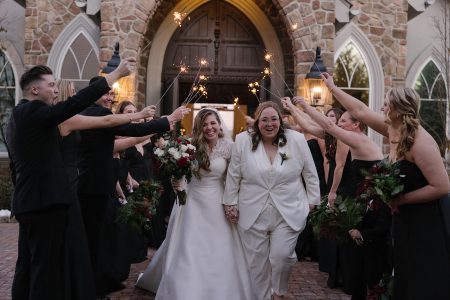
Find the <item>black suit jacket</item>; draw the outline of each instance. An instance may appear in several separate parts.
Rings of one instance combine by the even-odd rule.
[[[170,130],[170,126],[166,117],[161,119],[153,120],[149,122],[136,124],[130,124],[109,128],[85,130],[80,132],[81,140],[79,147],[78,158],[79,177],[78,194],[110,195],[114,194],[113,165],[113,152],[115,136],[143,136],[154,133],[161,133]],[[96,104],[94,104],[81,113],[87,116],[102,116],[112,114],[111,111]]]
[[[74,96],[65,101],[52,106],[38,100],[31,101],[24,99],[14,108],[6,130],[6,137],[12,162],[16,171],[16,182],[12,204],[12,214],[16,215],[41,209],[56,204],[68,204],[70,197],[65,196],[69,191],[67,175],[64,168],[59,140],[60,138],[58,125],[81,111],[98,99],[110,89],[105,79],[103,79],[82,90]]]

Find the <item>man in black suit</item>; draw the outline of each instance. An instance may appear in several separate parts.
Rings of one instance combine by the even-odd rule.
[[[182,119],[184,115],[190,111],[187,107],[181,106],[174,111],[171,115],[144,123],[122,125],[117,127],[86,130],[80,132],[81,140],[79,146],[78,159],[79,177],[78,194],[87,236],[98,296],[103,297],[109,293],[123,288],[119,281],[103,269],[100,265],[109,254],[99,248],[100,236],[99,234],[104,221],[108,203],[111,199],[111,195],[115,195],[115,183],[113,179],[113,149],[116,135],[121,136],[143,136],[155,133],[161,133],[171,130],[176,122]],[[87,116],[104,116],[112,113],[110,109],[114,97],[112,93],[106,93],[92,105],[81,113]],[[100,75],[91,79],[91,83],[101,80]]]
[[[6,132],[6,139],[9,147],[10,157],[15,169],[15,187],[12,204],[12,213],[19,222],[18,256],[12,290],[12,299],[63,299],[64,274],[63,269],[64,245],[67,220],[67,213],[70,197],[66,197],[69,187],[60,150],[58,124],[80,112],[109,90],[113,83],[122,77],[128,75],[136,63],[133,57],[122,61],[121,65],[104,79],[82,90],[77,94],[65,101],[52,105],[58,94],[58,90],[51,69],[43,65],[35,66],[23,74],[20,80],[20,84],[24,97],[13,110]]]

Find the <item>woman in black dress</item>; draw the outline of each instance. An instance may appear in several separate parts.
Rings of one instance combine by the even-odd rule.
[[[388,91],[382,109],[384,116],[378,114],[370,109],[362,102],[341,90],[334,85],[332,76],[324,72],[322,79],[339,102],[357,118],[375,130],[388,138],[390,143],[389,160],[399,168],[403,176],[404,189],[403,194],[392,201],[391,207],[393,214],[394,272],[394,299],[450,299],[450,254],[449,243],[444,225],[443,213],[439,199],[446,196],[450,189],[448,175],[443,164],[437,144],[429,133],[420,125],[419,116],[419,107],[420,97],[415,91],[409,88],[395,88]]]
[[[343,274],[344,290],[352,295],[352,299],[365,299],[367,294],[367,288],[371,288],[379,282],[385,269],[381,267],[387,259],[385,242],[390,228],[389,212],[386,205],[376,210],[368,210],[363,223],[349,231],[349,235],[353,240],[344,240],[339,243],[339,259]],[[344,197],[356,198],[357,194],[356,188],[364,179],[364,171],[368,171],[374,164],[380,161],[383,157],[380,147],[365,134],[365,125],[356,120],[347,112],[343,113],[337,125],[329,119],[307,104],[303,98],[297,97],[293,100],[298,102],[309,116],[321,127],[349,147],[352,157],[351,168],[351,174],[344,189],[340,195]]]
[[[67,175],[69,179],[70,189],[68,192],[68,197],[72,197],[71,205],[69,211],[69,219],[67,229],[65,269],[65,293],[67,299],[96,299],[96,294],[94,280],[86,237],[80,207],[77,196],[78,173],[77,162],[77,151],[79,139],[77,130],[82,130],[94,128],[111,127],[128,123],[132,120],[150,116],[151,114],[150,110],[146,109],[145,111],[127,117],[121,116],[90,117],[77,115],[67,120],[59,125],[59,129],[61,137],[61,149]],[[70,81],[61,79],[56,82],[59,90],[58,98],[55,102],[63,101],[75,94],[74,84]]]

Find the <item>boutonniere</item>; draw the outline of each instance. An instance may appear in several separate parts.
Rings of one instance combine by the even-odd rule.
[[[289,159],[289,157],[287,153],[285,152],[283,153],[281,152],[279,153],[281,157],[281,166],[285,160]]]

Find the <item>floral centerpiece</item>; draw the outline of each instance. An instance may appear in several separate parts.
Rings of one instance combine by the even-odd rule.
[[[141,181],[138,188],[129,195],[124,205],[119,208],[118,213],[117,222],[126,223],[139,230],[149,230],[150,228],[149,222],[156,213],[156,207],[161,196],[164,190],[161,184],[155,181]]]
[[[390,164],[387,160],[383,160],[376,164],[367,172],[362,173],[367,176],[358,187],[357,193],[359,198],[367,202],[372,206],[376,205],[376,203],[379,199],[387,204],[402,192],[404,187],[399,180],[406,175],[401,175],[399,170],[396,166],[396,164]]]
[[[167,176],[175,180],[184,181],[185,179],[188,184],[192,178],[193,172],[198,166],[198,163],[196,159],[196,147],[192,145],[189,139],[180,135],[178,138],[166,140],[161,148],[155,148],[155,155],[157,163],[157,167],[162,176]],[[178,200],[180,205],[184,205],[186,202],[186,192],[184,187],[181,187],[176,190]]]

